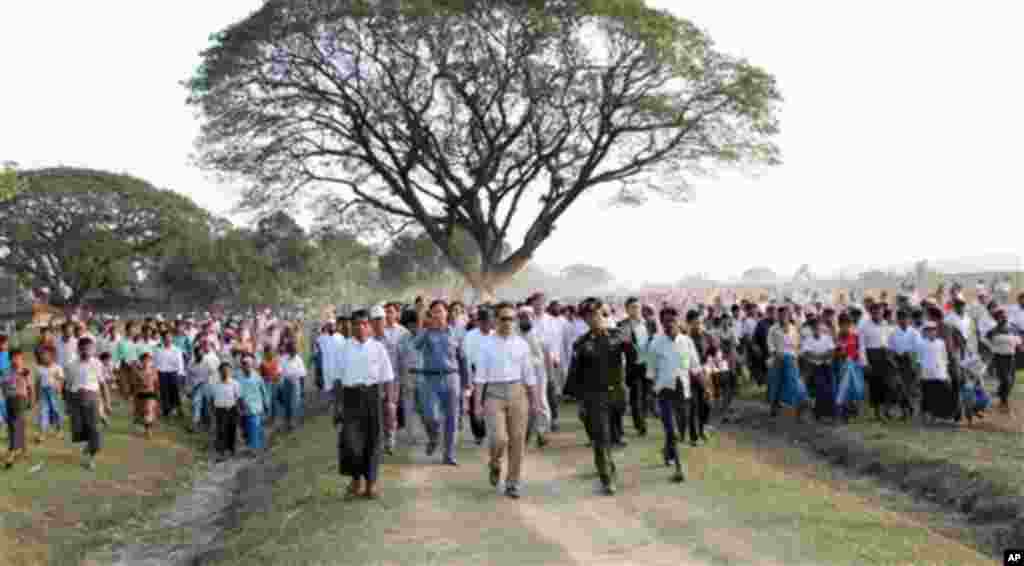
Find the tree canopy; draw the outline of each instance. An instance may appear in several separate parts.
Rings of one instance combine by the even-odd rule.
[[[132,283],[148,258],[159,254],[164,246],[187,234],[207,230],[210,216],[187,197],[169,190],[161,190],[140,179],[127,175],[85,169],[53,168],[18,172],[19,191],[0,203],[0,267],[18,274],[23,284],[51,288],[54,298],[76,305],[90,291],[122,287]]]
[[[570,206],[600,186],[614,186],[618,202],[637,205],[651,193],[677,200],[690,199],[692,178],[723,166],[777,165],[781,158],[772,138],[778,131],[776,112],[781,99],[774,76],[745,60],[718,51],[708,35],[692,23],[634,0],[406,2],[331,1],[269,0],[250,17],[215,34],[198,70],[187,82],[189,101],[203,117],[198,156],[205,167],[248,183],[243,206],[254,209],[292,206],[295,197],[309,198],[341,210],[362,206],[378,211],[393,227],[416,225],[432,240],[446,260],[477,288],[489,293],[527,264]],[[460,230],[473,242],[478,261],[465,262],[456,257],[453,236]],[[525,235],[504,253],[517,214]],[[533,218],[523,218],[523,204],[536,203]]]

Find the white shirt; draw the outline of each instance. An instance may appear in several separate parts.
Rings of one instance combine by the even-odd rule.
[[[886,336],[884,325],[867,319],[860,327],[860,338],[865,350],[872,349],[886,348],[887,346],[885,338]]]
[[[77,361],[78,357],[78,342],[76,338],[70,337],[66,343],[63,337],[60,337],[55,340],[56,345],[57,363],[63,366]]]
[[[1011,326],[1016,327],[1019,331],[1024,331],[1024,307],[1018,304],[1009,308],[1007,312],[1009,322]]]
[[[818,338],[813,337],[813,332],[801,341],[800,349],[801,353],[809,353],[819,355],[833,352],[836,347],[833,339],[830,335],[822,333]]]
[[[408,330],[400,325],[396,325],[384,328],[384,342],[391,360],[393,370],[397,370],[399,366],[398,361],[399,352],[398,345],[403,337],[409,333]]]
[[[623,330],[631,329],[636,338],[635,345],[638,351],[643,349],[649,341],[649,339],[645,322],[642,319],[638,321],[629,321]],[[642,357],[637,363],[643,363]]]
[[[81,390],[99,392],[103,371],[102,364],[97,358],[93,357],[87,361],[76,361],[71,363],[65,371],[65,375],[71,380],[70,392],[74,393]]]
[[[743,319],[742,326],[742,336],[748,338],[752,338],[755,332],[757,327],[758,321],[755,317],[751,316]]]
[[[218,357],[214,352],[210,351],[199,360],[199,370],[198,374],[205,377],[206,382],[211,385],[215,384],[219,379],[218,369],[220,364],[220,361]]]
[[[534,386],[536,382],[536,376],[531,360],[529,343],[520,336],[512,335],[505,337],[494,335],[493,339],[481,341],[478,357],[479,361],[473,380],[474,384],[495,383],[512,383],[521,382],[528,386]]]
[[[674,340],[665,334],[659,334],[650,341],[646,349],[647,367],[648,378],[654,380],[654,389],[655,393],[659,392],[664,389],[676,389],[677,380],[682,382],[684,398],[690,398],[690,381],[689,376],[691,369],[701,367],[701,361],[695,345],[691,338],[685,334],[680,333]]]
[[[967,315],[961,316],[954,312],[950,312],[944,319],[944,323],[949,326],[953,326],[959,330],[965,339],[969,339],[971,337],[970,328],[970,320]]]
[[[330,336],[331,341],[327,343],[330,353],[333,358],[332,365],[332,374],[325,374],[325,383],[329,383],[335,381],[341,381],[341,375],[344,370],[345,364],[344,351],[347,346],[352,340],[347,339],[341,333],[336,333]]]
[[[214,402],[214,406],[218,408],[227,408],[234,407],[240,397],[241,391],[240,384],[230,376],[226,382],[219,380],[211,386],[212,394]]]
[[[302,357],[298,355],[293,356],[288,355],[281,357],[281,369],[283,378],[296,383],[302,378],[306,377],[306,369]]]
[[[929,380],[950,381],[947,369],[948,359],[944,341],[938,338],[930,339],[924,339],[921,350],[922,380]]]
[[[355,339],[349,340],[345,343],[341,357],[342,362],[340,374],[340,380],[343,386],[370,385],[392,382],[394,378],[393,370],[387,350],[383,343],[370,337],[362,343]]]
[[[173,373],[182,376],[185,372],[185,367],[183,353],[176,347],[172,346],[168,348],[161,346],[155,350],[153,355],[155,368],[161,373]]]
[[[546,355],[548,355],[552,362],[556,362],[560,360],[562,348],[563,334],[565,330],[564,321],[545,312],[538,317],[535,323],[539,330]]]
[[[482,343],[495,335],[493,329],[490,333],[485,335],[479,328],[475,328],[468,332],[463,342],[463,352],[470,369],[480,366],[479,356]]]

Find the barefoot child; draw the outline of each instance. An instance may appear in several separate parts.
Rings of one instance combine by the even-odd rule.
[[[140,408],[145,439],[151,438],[153,424],[156,419],[158,405],[159,375],[153,363],[152,353],[146,352],[141,355],[141,367],[139,371],[139,400],[141,404]]]
[[[39,421],[40,433],[36,441],[40,443],[53,425],[54,435],[60,435],[63,422],[63,418],[59,403],[61,398],[65,379],[63,369],[55,360],[55,349],[51,346],[45,346],[36,350],[37,359],[36,378],[35,382],[36,388],[37,403],[39,407]]]
[[[16,459],[25,456],[27,448],[26,441],[26,429],[31,407],[31,401],[34,397],[30,370],[24,366],[24,358],[22,350],[16,349],[10,352],[11,369],[4,383],[4,392],[6,399],[9,447],[7,457],[4,464],[7,469],[12,467]]]

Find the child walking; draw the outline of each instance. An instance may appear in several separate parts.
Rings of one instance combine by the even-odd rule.
[[[26,429],[31,407],[31,401],[34,396],[30,370],[24,366],[24,358],[22,350],[16,349],[10,352],[11,369],[3,386],[6,402],[9,446],[7,457],[4,463],[5,469],[10,469],[16,460],[25,456],[27,452],[26,437]]]
[[[220,380],[212,386],[212,395],[217,429],[216,448],[218,455],[218,462],[224,461],[228,452],[234,457],[236,443],[238,422],[239,418],[238,403],[241,396],[241,388],[238,382],[232,378],[232,368],[230,363],[222,362],[218,368]]]
[[[36,439],[39,444],[49,432],[52,424],[54,436],[60,436],[62,429],[63,417],[60,405],[60,401],[65,379],[63,368],[56,364],[55,357],[55,349],[51,346],[44,346],[36,351],[37,360],[36,377],[35,383],[37,403],[39,407],[38,421],[40,432]]]

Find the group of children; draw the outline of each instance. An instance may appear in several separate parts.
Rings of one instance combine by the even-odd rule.
[[[181,397],[191,399],[192,419],[185,426],[191,432],[204,429],[216,431],[215,445],[220,460],[235,454],[239,429],[250,452],[265,449],[264,421],[281,415],[290,431],[297,416],[301,415],[306,371],[300,352],[302,331],[299,324],[261,318],[209,319],[200,325],[182,317],[172,323],[158,317],[125,323],[123,337],[111,317],[94,326],[77,321],[60,325],[61,337],[56,337],[56,327],[41,327],[39,340],[33,351],[36,365],[30,370],[26,352],[19,349],[9,350],[9,338],[0,334],[0,384],[4,390],[0,403],[0,416],[7,424],[8,450],[2,463],[5,469],[27,456],[29,424],[33,419],[38,426],[35,443],[63,437],[66,419],[70,419],[72,442],[84,442],[83,467],[95,469],[95,456],[101,446],[99,424],[109,428],[111,414],[124,403],[130,407],[141,437],[150,438],[157,423],[173,416],[186,418]]]

